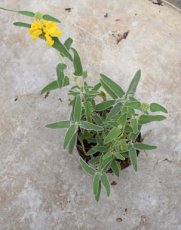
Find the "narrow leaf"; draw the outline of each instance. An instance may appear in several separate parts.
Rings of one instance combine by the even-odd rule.
[[[94,176],[93,181],[93,192],[95,196],[98,194],[99,187],[100,177],[100,176],[97,172]]]
[[[28,11],[18,11],[18,13],[29,17],[34,17],[35,15],[35,13]]]
[[[121,115],[117,121],[119,125],[121,125],[123,128],[125,125],[127,120],[127,116],[128,115],[125,114]]]
[[[77,76],[82,76],[83,72],[83,70],[79,54],[78,53],[74,48],[71,48],[72,52],[73,50],[74,56],[73,62],[74,66],[74,71],[75,69],[74,75]]]
[[[162,115],[141,115],[139,119],[139,122],[142,124],[144,124],[156,121],[161,121],[165,119],[166,119],[166,117]]]
[[[97,190],[97,195],[95,195],[95,199],[98,203],[100,197],[101,189],[101,181],[99,181],[98,192]]]
[[[116,83],[112,80],[106,76],[102,74],[100,74],[101,78],[101,83],[102,85],[110,96],[112,96],[114,98],[122,97],[124,94],[124,92],[122,88]],[[105,86],[107,87],[105,89],[104,85]],[[107,90],[108,88],[108,92]]]
[[[133,119],[130,121],[130,125],[132,129],[134,134],[136,134],[138,131],[138,123],[137,119],[133,118],[135,119]]]
[[[98,90],[100,89],[101,85],[102,84],[98,83],[92,88],[97,91]]]
[[[57,77],[57,81],[60,88],[64,85],[65,75],[64,76],[64,71],[67,66],[65,64],[59,63],[56,68]]]
[[[137,109],[141,108],[141,103],[138,101],[129,101],[127,104],[127,106],[133,109]]]
[[[86,79],[88,75],[87,71],[83,71],[82,77],[84,78],[82,79]]]
[[[90,175],[94,175],[96,171],[94,168],[89,165],[80,157],[80,164],[81,166],[84,170],[86,172]]]
[[[75,133],[73,137],[68,146],[68,149],[70,154],[73,152],[75,145],[77,142],[77,134]]]
[[[67,131],[65,136],[64,143],[64,148],[67,148],[69,144],[74,136],[74,135],[77,131],[77,126],[73,125],[71,125]]]
[[[116,159],[123,160],[125,160],[125,157],[119,153],[116,153],[115,155]]]
[[[58,19],[50,15],[46,14],[45,15],[44,14],[42,18],[44,19],[44,20],[56,22],[60,23],[61,21]]]
[[[77,95],[75,99],[75,102],[73,112],[73,121],[78,122],[80,121],[82,112],[82,107],[81,102],[80,95]]]
[[[41,90],[41,94],[48,92],[55,89],[59,88],[57,81],[53,81],[47,85]]]
[[[95,110],[98,111],[103,111],[109,108],[114,105],[115,101],[116,100],[107,100],[109,101],[104,101],[96,105],[96,106]]]
[[[114,173],[117,177],[119,177],[120,169],[121,171],[120,164],[115,160],[113,160],[111,166],[111,168]]]
[[[87,130],[102,131],[104,130],[104,128],[100,126],[94,124],[86,121],[81,121],[80,124],[80,128]]]
[[[68,50],[69,50],[73,42],[73,39],[69,37],[64,43],[64,45],[67,49]]]
[[[103,184],[106,190],[107,194],[108,197],[110,194],[110,184],[107,176],[104,172],[101,177],[102,184]]]
[[[113,158],[112,159],[112,154],[108,155],[110,156],[107,155],[107,157],[103,157],[101,162],[100,163],[99,169],[100,168],[102,170],[106,170],[111,163]]]
[[[130,148],[129,153],[129,155],[133,169],[136,171],[137,171],[137,154],[135,149],[134,148]]]
[[[136,89],[141,77],[141,70],[138,70],[134,76],[129,86],[127,93],[127,96],[129,94],[134,95],[136,91]]]
[[[121,109],[122,105],[121,103],[117,103],[117,105],[116,103],[112,109],[111,109],[106,118],[106,120],[112,119],[111,118],[119,113]]]
[[[85,111],[86,119],[88,122],[92,122],[92,110],[93,112],[92,107],[92,103],[89,101],[85,101],[84,103],[84,107]]]
[[[92,117],[94,121],[97,125],[102,125],[102,121],[103,122],[101,118],[98,114],[93,114]]]
[[[135,143],[134,145],[135,149],[142,150],[152,150],[157,148],[157,146],[154,146],[142,143]]]
[[[103,160],[104,160],[111,157],[112,159],[112,153],[111,152],[107,152],[104,156],[103,154]]]
[[[113,141],[115,139],[121,134],[122,130],[121,130],[117,127],[112,128],[111,130],[105,138],[104,140],[106,144]]]
[[[46,125],[47,128],[57,129],[58,128],[69,128],[70,125],[70,121],[64,120],[62,121],[61,121],[54,123]]]
[[[26,23],[22,22],[14,22],[13,24],[16,26],[28,28],[31,28],[31,24]]]
[[[59,86],[57,80],[54,81],[50,83],[41,90],[41,94],[54,90],[58,88],[59,88]],[[69,85],[69,80],[67,76],[65,76],[63,86],[62,87]]]
[[[160,112],[167,113],[169,112],[165,109],[167,108],[165,108],[159,104],[155,103],[151,103],[150,106],[150,111],[153,112]]]
[[[86,153],[86,156],[88,156],[92,155],[97,152],[102,152],[100,153],[105,152],[107,151],[107,147],[105,146],[101,146],[97,145],[93,147]]]
[[[55,89],[59,88],[57,81],[54,81],[50,83],[41,90],[41,94],[42,94],[46,92],[48,92]]]
[[[60,41],[57,37],[53,37],[54,42],[53,47],[61,53],[61,55],[65,56],[66,57],[72,61],[73,60],[72,57],[67,49]]]

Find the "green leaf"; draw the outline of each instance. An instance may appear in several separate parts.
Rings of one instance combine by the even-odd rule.
[[[86,121],[81,121],[80,124],[80,128],[87,130],[102,131],[104,130],[104,128],[100,126],[94,124]]]
[[[85,90],[84,94],[90,96],[96,96],[98,94],[96,90]]]
[[[88,156],[92,155],[97,152],[102,152],[100,153],[105,152],[107,151],[107,147],[105,146],[101,146],[97,145],[93,147],[86,153],[86,156]]]
[[[73,42],[73,39],[69,37],[70,38],[66,39],[66,42],[65,40],[64,45],[67,49],[68,51],[70,49]]]
[[[57,80],[54,81],[50,83],[41,90],[41,94],[54,90],[58,88],[59,88],[59,86]],[[67,76],[65,76],[64,80],[62,88],[63,87],[69,85],[69,80]]]
[[[126,158],[119,153],[116,153],[115,155],[116,159],[122,160],[126,160],[124,159]]]
[[[112,159],[112,154],[110,153],[109,155],[107,154],[106,153],[102,159],[102,161],[100,161],[100,166],[98,167],[102,170],[106,170],[111,163],[113,158]]]
[[[113,92],[114,91],[110,90],[110,89],[101,79],[100,82],[102,86],[109,95],[114,99],[118,98],[117,97]],[[101,94],[101,96],[102,96],[102,95]]]
[[[167,108],[165,108],[159,104],[155,103],[151,103],[150,106],[150,111],[153,112],[160,112],[167,113],[169,112],[165,109]]]
[[[80,157],[80,164],[84,171],[88,173],[90,175],[94,175],[96,171],[94,168],[89,165]]]
[[[16,26],[22,27],[31,28],[31,24],[26,23],[22,22],[14,22],[13,24]]]
[[[44,20],[56,22],[60,23],[61,21],[58,19],[50,15],[46,14],[45,15],[44,14],[42,18],[44,19]]]
[[[117,105],[116,103],[112,109],[111,109],[106,118],[106,120],[108,120],[112,118],[114,116],[120,112],[122,105],[121,103],[117,103]]]
[[[29,17],[34,17],[35,15],[35,13],[28,11],[18,11],[18,13]]]
[[[111,195],[110,194],[110,184],[107,176],[104,172],[101,176],[101,179],[103,186],[104,184],[105,190],[106,188],[107,196]]]
[[[98,83],[93,87],[93,90],[97,90],[96,91],[100,89],[101,85],[102,84]]]
[[[96,106],[95,110],[98,111],[103,111],[109,108],[114,105],[115,101],[116,100],[107,100],[109,101],[104,101],[96,105]]]
[[[165,119],[166,119],[166,117],[162,115],[141,115],[139,118],[139,122],[140,124],[144,124],[149,123],[155,121],[161,121]]]
[[[95,157],[90,160],[89,159],[89,164],[90,164],[94,165],[99,163],[100,159],[100,156],[96,156],[98,157]]]
[[[98,192],[97,190],[97,195],[95,195],[95,199],[98,203],[100,197],[101,187],[101,181],[99,181]]]
[[[83,71],[82,77],[84,78],[82,79],[86,79],[88,75],[87,71]]]
[[[138,123],[137,119],[133,118],[135,119],[133,119],[130,121],[130,125],[132,129],[134,134],[135,134],[139,131],[138,128]]]
[[[125,114],[121,115],[117,121],[119,125],[121,125],[123,128],[125,125],[127,120],[127,116],[128,115]]]
[[[157,148],[157,146],[148,145],[143,143],[135,143],[134,146],[135,149],[142,150],[152,150]]]
[[[68,149],[70,154],[73,152],[75,145],[77,142],[77,134],[75,133],[73,137],[68,146]]]
[[[72,57],[67,49],[60,41],[57,37],[53,37],[52,39],[54,40],[53,48],[54,48],[60,52],[61,54],[62,55],[68,58],[69,59],[71,60],[69,61],[73,61]]]
[[[134,95],[136,91],[136,89],[141,77],[141,70],[138,70],[134,76],[129,86],[128,90],[126,94],[128,95],[129,94]]]
[[[50,83],[41,90],[41,94],[42,94],[46,92],[48,92],[55,89],[59,88],[57,81],[54,81]]]
[[[57,81],[60,88],[64,85],[64,78],[65,80],[64,70],[65,70],[67,66],[65,64],[59,63],[56,68],[57,77]]]
[[[88,122],[92,122],[92,103],[89,101],[85,101],[84,103],[84,107],[85,111],[86,119]]]
[[[71,125],[68,129],[65,136],[64,143],[64,148],[67,148],[69,145],[74,136],[74,135],[77,131],[77,126],[75,125]]]
[[[109,78],[106,76],[102,74],[100,74],[101,78],[101,80],[100,81],[103,87],[106,91],[108,94],[114,98],[122,97],[124,94],[124,92],[121,87]]]
[[[64,120],[62,121],[61,121],[54,123],[46,125],[47,128],[57,129],[58,128],[69,128],[70,125],[70,121]]]
[[[141,108],[141,103],[138,101],[129,101],[127,104],[127,106],[133,109],[137,109]]]
[[[81,118],[82,110],[82,106],[81,102],[80,95],[77,95],[75,99],[75,102],[73,112],[73,121],[75,122],[79,122]]]
[[[99,188],[100,178],[100,174],[99,173],[95,173],[93,180],[93,192],[95,196],[98,194]]]
[[[74,56],[73,62],[74,66],[74,71],[75,69],[74,75],[77,76],[82,76],[83,72],[83,70],[79,54],[78,53],[74,48],[71,48],[72,52],[73,50]]]
[[[136,171],[137,171],[137,154],[135,149],[134,148],[130,148],[129,153],[129,155],[133,169]]]
[[[104,156],[103,154],[103,160],[104,160],[111,157],[112,159],[112,153],[111,152],[107,152]]]
[[[115,139],[121,134],[122,130],[121,131],[118,127],[114,127],[114,129],[113,127],[105,138],[104,141],[106,144],[113,141]]]
[[[114,173],[117,177],[119,177],[120,169],[121,171],[120,164],[115,160],[113,160],[111,166],[111,168]]]
[[[92,119],[93,117],[94,122],[98,125],[102,125],[102,120],[100,116],[96,114],[93,114]]]

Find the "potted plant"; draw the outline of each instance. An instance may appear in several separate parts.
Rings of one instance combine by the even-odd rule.
[[[64,141],[64,148],[69,150],[69,154],[73,152],[74,148],[77,148],[80,158],[80,164],[85,171],[87,173],[93,177],[93,192],[96,200],[98,201],[100,196],[101,187],[105,187],[108,197],[110,194],[110,185],[108,177],[108,173],[112,173],[119,177],[120,171],[131,164],[134,170],[137,171],[137,159],[140,150],[154,150],[156,146],[149,145],[142,142],[141,131],[143,125],[155,121],[161,121],[165,119],[165,116],[158,114],[155,115],[155,112],[167,113],[167,110],[162,106],[156,103],[147,104],[141,102],[135,98],[135,94],[141,75],[140,69],[136,72],[127,90],[123,90],[120,85],[115,82],[109,77],[104,74],[100,74],[99,82],[95,85],[89,85],[87,82],[88,75],[82,65],[80,57],[77,51],[72,45],[73,41],[70,37],[63,43],[57,38],[62,34],[56,23],[61,21],[49,15],[27,11],[17,11],[19,13],[36,19],[30,24],[22,22],[15,22],[13,25],[27,27],[33,39],[39,38],[46,40],[47,44],[55,49],[59,52],[61,61],[56,68],[56,72],[57,78],[42,89],[41,93],[43,94],[56,89],[64,87],[68,87],[69,91],[68,94],[70,98],[69,104],[72,108],[70,116],[67,120],[62,120],[45,126],[53,129],[62,128],[67,129]],[[73,72],[71,68],[67,66],[73,66]]]

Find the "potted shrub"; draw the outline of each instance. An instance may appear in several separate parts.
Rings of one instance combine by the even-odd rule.
[[[98,201],[100,196],[101,187],[105,187],[108,197],[110,194],[110,185],[108,177],[108,173],[112,173],[118,176],[121,170],[130,165],[137,171],[137,159],[140,150],[152,150],[157,147],[142,142],[141,131],[143,125],[155,121],[161,121],[165,119],[165,116],[158,114],[155,115],[155,112],[167,113],[167,110],[162,106],[156,103],[147,104],[141,102],[135,98],[135,94],[141,75],[140,69],[136,72],[127,90],[123,90],[120,85],[115,82],[109,77],[104,74],[100,74],[100,79],[96,85],[89,85],[87,82],[88,75],[82,66],[80,57],[77,51],[72,45],[73,41],[70,37],[63,43],[58,38],[62,33],[59,29],[56,23],[61,21],[51,16],[39,13],[35,13],[28,11],[17,11],[19,13],[36,19],[30,24],[22,22],[15,22],[13,25],[27,27],[33,39],[41,38],[47,42],[47,44],[55,49],[59,52],[61,60],[56,68],[57,78],[42,89],[41,93],[43,94],[56,89],[68,86],[70,99],[69,103],[72,108],[70,116],[67,120],[62,120],[45,126],[53,129],[62,128],[67,129],[64,141],[64,148],[69,150],[69,154],[73,152],[74,148],[77,148],[80,158],[80,164],[85,171],[87,173],[93,177],[93,192],[96,200]],[[71,65],[74,69],[69,68],[67,64]]]

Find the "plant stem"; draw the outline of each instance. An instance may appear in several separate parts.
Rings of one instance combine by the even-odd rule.
[[[86,151],[82,140],[80,138],[78,134],[77,136],[80,143],[81,143],[82,149],[85,155],[86,155]]]

